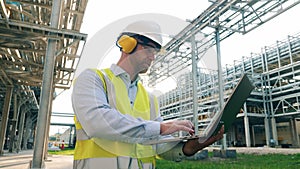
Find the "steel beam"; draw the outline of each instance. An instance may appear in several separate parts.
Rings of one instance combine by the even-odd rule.
[[[42,87],[40,102],[40,108],[38,114],[37,128],[36,141],[34,147],[34,151],[32,163],[31,168],[41,168],[43,167],[44,157],[44,143],[46,135],[47,127],[47,122],[49,110],[50,106],[49,105],[52,100],[50,100],[52,93],[51,93],[53,86],[53,76],[56,53],[56,43],[57,43],[56,39],[53,39],[49,38],[48,41],[48,45],[45,59],[44,70],[43,80]],[[59,24],[59,19],[62,7],[62,5],[63,1],[58,0],[54,0],[53,2],[51,18],[51,27],[55,29],[57,29]]]
[[[5,98],[2,114],[1,128],[0,133],[0,156],[4,154],[4,145],[6,137],[6,132],[7,126],[9,115],[10,106],[12,95],[13,87],[9,86],[10,87],[7,87]]]

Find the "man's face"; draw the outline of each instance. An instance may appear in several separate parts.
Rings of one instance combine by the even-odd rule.
[[[157,49],[154,43],[150,42],[146,43],[140,42],[138,42],[138,45],[136,50],[137,51],[132,54],[133,55],[132,59],[132,63],[134,63],[137,69],[136,70],[140,73],[146,73],[148,69],[151,65],[155,58],[155,56],[159,51],[158,47]]]

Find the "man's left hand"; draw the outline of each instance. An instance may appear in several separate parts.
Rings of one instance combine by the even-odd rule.
[[[203,149],[207,147],[217,141],[223,138],[224,131],[224,127],[223,125],[216,135],[212,136],[204,142],[199,144],[198,139],[193,139],[186,142],[182,149],[184,154],[187,156],[191,156],[198,152],[198,151]]]

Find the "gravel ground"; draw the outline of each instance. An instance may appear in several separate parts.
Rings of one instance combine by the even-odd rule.
[[[228,150],[236,150],[237,153],[252,154],[300,154],[300,148],[279,148],[261,147],[228,147]],[[209,146],[208,151],[212,151],[214,149],[218,149],[220,148],[210,147]]]

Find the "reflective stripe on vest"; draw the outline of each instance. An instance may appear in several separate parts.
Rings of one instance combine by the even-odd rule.
[[[77,137],[74,159],[77,160],[89,158],[110,157],[116,157],[117,155],[130,156],[136,158],[141,158],[142,162],[146,163],[150,162],[154,164],[155,161],[153,157],[156,153],[152,146],[146,146],[138,144],[131,144],[96,138],[89,138],[84,131],[81,126],[79,122],[75,118],[75,122]],[[146,92],[141,83],[138,83],[138,87],[136,99],[132,108],[129,101],[128,95],[125,84],[120,78],[115,76],[109,69],[104,69],[105,73],[103,73],[98,70],[94,70],[99,76],[107,93],[107,96],[112,96],[108,99],[111,107],[114,107],[122,113],[124,114],[126,113],[131,115],[135,117],[141,117],[146,120],[152,119],[152,120],[156,118],[158,111],[158,104],[157,99]],[[112,154],[112,151],[107,151],[98,145],[105,145],[105,147],[116,147]]]

